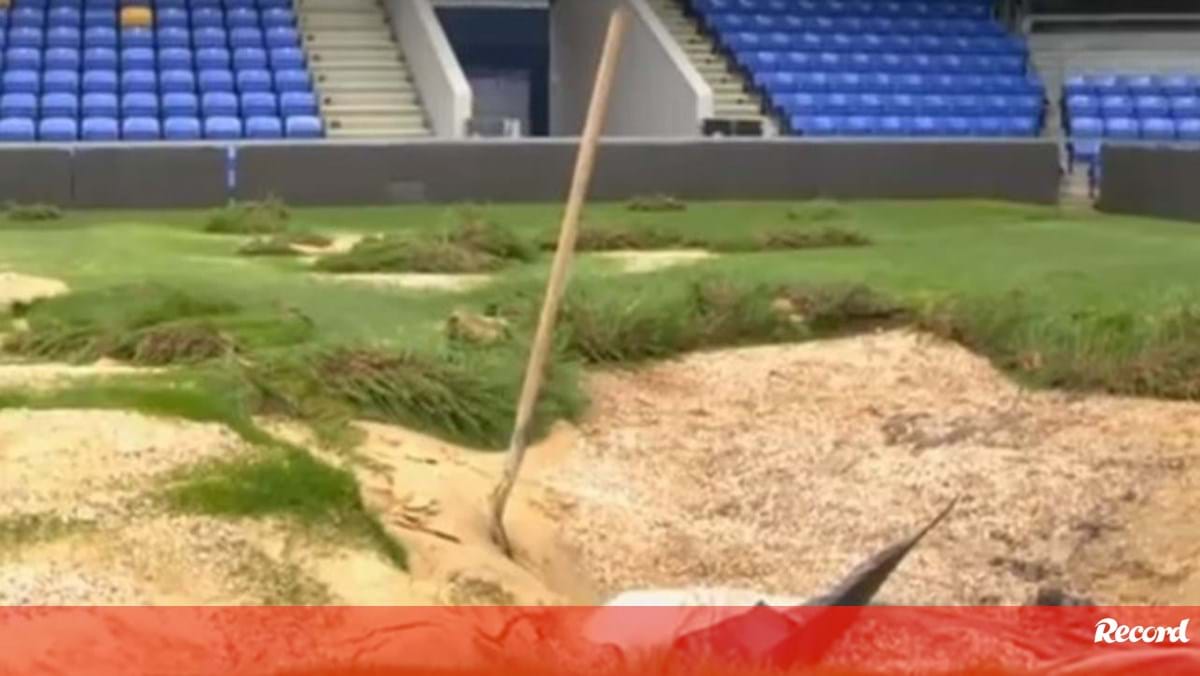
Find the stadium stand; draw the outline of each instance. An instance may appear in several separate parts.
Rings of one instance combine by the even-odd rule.
[[[1045,106],[1045,88],[1029,66],[1027,46],[992,17],[990,0],[692,0],[692,9],[763,94],[769,111],[783,119],[785,129],[800,135],[905,136],[1038,136],[1042,131]]]
[[[1069,75],[1064,81],[1061,103],[1061,115],[1072,162],[1091,165],[1099,160],[1101,144],[1108,139],[1164,142],[1183,141],[1200,142],[1200,75],[1167,73],[1157,75],[1105,73]]]
[[[196,139],[278,138],[272,131],[294,129],[304,138],[321,137],[324,130],[290,0],[71,0],[13,0],[10,7],[0,7],[0,47],[3,51],[0,103],[0,141],[142,141]],[[251,95],[252,108],[244,111],[239,104]],[[281,97],[292,97],[293,105],[279,106]]]

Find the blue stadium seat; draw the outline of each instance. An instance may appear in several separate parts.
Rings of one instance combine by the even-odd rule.
[[[193,45],[197,50],[201,50],[205,48],[226,48],[229,44],[227,35],[224,28],[206,27],[198,29],[194,28],[192,33]]]
[[[84,17],[83,25],[85,30],[94,27],[107,28],[111,28],[115,29],[117,22],[117,16],[114,8],[106,8],[89,5],[84,12]]]
[[[122,117],[157,117],[159,113],[159,100],[155,94],[144,92],[125,93],[121,99],[121,111]]]
[[[40,30],[44,28],[46,24],[46,16],[40,8],[28,7],[18,7],[9,11],[9,22],[11,27],[18,28],[32,28]]]
[[[310,116],[290,116],[285,119],[285,133],[288,138],[321,138],[324,134],[324,130],[323,125],[319,117],[312,115]]]
[[[293,27],[296,23],[296,18],[294,12],[290,9],[280,7],[264,10],[261,15],[261,19],[263,26],[267,28],[276,27]]]
[[[277,70],[274,77],[276,90],[279,92],[306,91],[311,91],[311,81],[307,71],[299,69]]]
[[[1129,75],[1125,76],[1120,76],[1120,81],[1131,96],[1137,97],[1142,96],[1152,96],[1162,94],[1157,79],[1149,75]]]
[[[972,119],[972,136],[991,137],[1002,136],[1006,134],[1005,126],[1003,118],[996,116],[984,116]]]
[[[272,80],[270,71],[263,69],[247,69],[238,71],[236,78],[237,87],[240,92],[272,91]]]
[[[5,53],[4,58],[4,62],[9,69],[38,71],[42,68],[42,52],[37,49],[22,47],[10,47]]]
[[[1106,95],[1101,100],[1101,108],[1106,118],[1119,118],[1132,117],[1135,112],[1133,101],[1130,97],[1123,95]]]
[[[211,92],[203,95],[201,101],[201,108],[202,112],[205,117],[213,117],[238,116],[238,99],[234,94],[227,92]]]
[[[165,116],[172,117],[198,117],[200,108],[198,98],[194,93],[166,93],[162,98],[162,109]]]
[[[37,116],[38,107],[36,95],[26,93],[8,93],[0,96],[0,117],[5,118],[12,117],[33,118]]]
[[[157,54],[157,60],[159,69],[163,71],[182,69],[192,70],[193,66],[193,57],[190,49],[180,48],[161,48]]]
[[[917,107],[921,114],[925,116],[930,116],[939,117],[947,115],[953,112],[950,101],[947,97],[935,94],[917,96]]]
[[[78,126],[75,119],[62,117],[47,117],[40,120],[38,134],[39,140],[51,142],[72,142],[78,140]]]
[[[74,118],[78,117],[79,109],[78,97],[74,94],[62,93],[51,93],[42,95],[40,108],[43,117],[63,117]]]
[[[118,35],[116,29],[108,26],[90,26],[85,29],[83,44],[85,48],[102,47],[116,50],[118,44]]]
[[[1144,95],[1136,97],[1135,102],[1135,108],[1139,117],[1144,118],[1158,118],[1170,116],[1171,112],[1170,101],[1165,97],[1157,95]]]
[[[174,69],[161,71],[159,79],[160,89],[164,94],[169,93],[188,93],[196,91],[196,81],[192,70],[188,69]]]
[[[311,116],[316,116],[318,109],[317,100],[315,94],[310,92],[284,92],[279,95],[281,113],[285,118]]]
[[[1143,118],[1140,122],[1140,134],[1143,139],[1166,141],[1175,139],[1177,135],[1176,130],[1176,124],[1174,120],[1164,117],[1149,117]]]
[[[1190,118],[1177,121],[1177,132],[1179,140],[1196,141],[1200,141],[1200,118]]]
[[[1038,120],[1034,117],[1026,115],[1011,115],[1004,118],[1004,129],[1007,136],[1037,136],[1039,129]]]
[[[1117,95],[1126,95],[1127,91],[1122,81],[1117,75],[1109,74],[1087,76],[1087,80],[1097,95],[1103,97]]]
[[[120,32],[120,43],[123,48],[138,47],[153,48],[154,44],[154,33],[150,28],[135,27],[133,28],[122,28]]]
[[[85,70],[83,76],[82,87],[83,93],[111,93],[115,94],[118,90],[118,79],[115,71],[109,70]]]
[[[257,10],[247,7],[238,7],[234,8],[228,8],[225,16],[226,22],[226,26],[231,29],[244,27],[255,28],[259,27],[259,15]]]
[[[157,31],[156,38],[157,48],[182,48],[186,49],[191,47],[191,32],[185,27],[160,27]]]
[[[264,43],[263,33],[259,28],[240,27],[229,30],[229,44],[235,49],[249,47],[262,47]]]
[[[271,67],[276,70],[291,69],[300,69],[304,68],[305,58],[302,50],[294,47],[284,47],[280,48],[274,48],[269,51],[269,59]]]
[[[916,96],[911,94],[894,94],[885,97],[885,105],[887,110],[891,113],[905,117],[911,117],[916,115],[919,110],[919,102]]]
[[[913,134],[919,136],[939,136],[944,135],[941,123],[941,118],[924,115],[919,115],[913,119]]]
[[[196,140],[202,138],[202,129],[200,121],[196,117],[184,116],[177,117],[168,117],[163,124],[163,134],[165,139],[170,140]]]
[[[1131,117],[1109,117],[1104,120],[1104,134],[1106,138],[1127,139],[1135,139],[1139,138],[1140,132],[1138,121]]]
[[[1041,97],[1036,95],[1022,94],[1007,96],[1011,112],[1024,117],[1029,117],[1040,118],[1043,112],[1044,103]]]
[[[231,58],[228,49],[221,47],[206,47],[197,50],[195,56],[196,67],[200,70],[217,69],[226,70],[230,68],[231,62]]]
[[[299,33],[293,28],[280,26],[276,26],[267,29],[265,36],[265,40],[266,46],[270,48],[291,47],[300,47]]]
[[[204,118],[204,136],[206,139],[229,140],[234,140],[242,137],[242,125],[241,121],[238,117],[230,116],[216,116]]]
[[[81,58],[80,53],[77,49],[61,48],[52,48],[45,51],[45,68],[57,70],[57,69],[78,70],[81,66]],[[9,67],[14,67],[10,57],[6,57],[6,62]]]
[[[209,28],[216,28],[223,29],[225,25],[224,16],[224,12],[218,7],[197,7],[191,11],[191,24],[194,29]]]
[[[812,116],[798,116],[793,118],[792,125],[794,129],[807,136],[829,136],[838,135],[842,132],[841,118],[827,115],[814,115]],[[288,118],[287,126],[290,137],[292,129],[292,120],[297,118]]]
[[[143,70],[154,69],[156,60],[154,50],[146,48],[126,48],[121,51],[121,67],[126,70],[131,69],[141,69]]]
[[[951,113],[957,116],[972,117],[984,114],[984,100],[981,96],[972,94],[966,94],[948,97]]]
[[[189,28],[189,20],[187,11],[181,8],[163,7],[159,6],[155,13],[155,20],[160,36],[164,28],[174,28],[185,29]]]
[[[1177,119],[1194,118],[1200,118],[1200,97],[1193,95],[1171,97],[1170,101],[1172,115]]]
[[[61,47],[78,49],[81,45],[82,39],[81,31],[78,28],[65,26],[61,26],[50,29],[46,34],[46,38],[45,43],[48,48]]]
[[[249,69],[264,69],[268,67],[268,61],[266,49],[258,48],[240,48],[233,51],[233,65],[236,70]]]
[[[1094,96],[1087,94],[1074,94],[1067,97],[1066,102],[1066,108],[1069,116],[1098,117],[1101,113],[1100,101]]]
[[[83,55],[83,63],[82,65],[85,70],[115,70],[118,66],[118,58],[117,53],[114,49],[106,47],[92,47],[84,50]]]
[[[157,91],[157,77],[155,71],[151,70],[124,70],[121,76],[121,90],[126,93],[135,92],[153,92]]]
[[[55,27],[70,27],[78,29],[82,26],[83,18],[81,8],[74,6],[59,5],[51,8],[47,15],[47,25],[52,28]]]
[[[260,9],[290,8],[292,0],[258,0],[257,5]]]
[[[130,117],[122,119],[121,132],[122,139],[132,141],[151,141],[160,139],[161,134],[159,120],[153,117]]]
[[[230,92],[234,91],[234,78],[232,72],[228,70],[218,70],[212,69],[200,71],[198,81],[199,89],[202,93],[213,92]]]
[[[73,94],[79,92],[79,76],[77,71],[71,70],[54,70],[44,72],[42,91],[48,93],[69,93]]]
[[[831,92],[850,93],[856,93],[864,90],[864,85],[862,76],[857,73],[849,72],[833,73],[829,78],[829,88]]]
[[[112,93],[85,93],[82,98],[81,110],[84,118],[96,117],[101,118],[117,118],[119,110],[117,96]]]
[[[1171,74],[1162,76],[1158,80],[1159,87],[1165,95],[1174,97],[1183,96],[1193,96],[1200,95],[1200,79],[1195,76],[1183,74]]]
[[[268,139],[281,138],[283,135],[283,127],[282,122],[278,117],[270,116],[255,116],[247,118],[245,127],[246,137],[254,139]]]
[[[25,47],[39,49],[43,48],[44,38],[44,33],[41,29],[35,28],[11,28],[7,35],[8,45],[16,47]]]
[[[958,137],[969,136],[973,134],[973,122],[971,118],[960,116],[950,116],[943,119],[943,130],[946,135]]]
[[[870,116],[878,116],[883,114],[886,109],[884,99],[882,95],[873,93],[863,93],[855,97],[855,103],[854,108],[860,114]]]
[[[844,130],[847,135],[856,136],[869,136],[875,134],[878,129],[877,121],[875,117],[862,115],[852,115],[845,118],[844,125]]]
[[[6,70],[3,76],[3,91],[6,93],[21,93],[36,94],[40,92],[40,79],[37,71],[31,70]]]
[[[242,113],[245,117],[274,116],[278,114],[278,107],[275,94],[268,92],[251,92],[241,94],[240,99],[240,106]]]
[[[36,137],[34,120],[27,118],[14,118],[8,118],[0,119],[0,141],[5,142],[30,142],[34,141]]]
[[[879,125],[878,134],[893,137],[900,137],[911,136],[913,133],[912,117],[893,115],[887,115],[879,118]]]

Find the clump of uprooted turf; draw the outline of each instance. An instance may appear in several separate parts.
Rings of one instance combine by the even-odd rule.
[[[680,229],[659,226],[585,225],[578,232],[576,250],[588,252],[631,251],[647,251],[681,249],[701,249],[721,253],[739,253],[845,247],[859,247],[871,244],[871,240],[861,233],[840,225],[815,225],[805,222],[717,235],[690,233]],[[542,242],[542,249],[553,250],[556,246],[556,238],[547,235]]]
[[[9,201],[4,206],[4,212],[9,220],[21,222],[34,222],[55,221],[63,218],[63,213],[60,208],[52,204],[36,203],[25,204]]]
[[[470,218],[447,230],[432,232],[409,232],[372,237],[360,241],[349,251],[323,257],[314,265],[318,270],[335,273],[358,273],[381,272],[406,273],[479,273],[495,271],[513,263],[531,261],[536,253],[530,244],[505,227],[481,218]]]
[[[287,229],[290,219],[290,210],[281,200],[272,197],[262,201],[234,202],[211,214],[205,226],[205,231],[218,234],[266,235],[281,233]]]
[[[403,569],[407,566],[406,553],[402,546],[387,536],[383,528],[363,505],[356,481],[350,472],[321,462],[304,450],[278,445],[258,455],[208,464],[190,470],[166,491],[166,498],[171,506],[182,512],[245,518],[284,516],[296,519],[305,526],[324,529],[341,537],[350,537],[374,546],[396,566]]]
[[[238,249],[238,254],[245,256],[296,256],[306,254],[302,247],[323,248],[332,245],[332,239],[318,233],[299,231],[279,233],[271,236],[255,238],[242,246]]]
[[[234,353],[240,350],[291,344],[307,340],[313,328],[305,317],[290,311],[269,311],[249,312],[228,300],[204,296],[158,284],[135,284],[72,293],[15,307],[13,312],[23,319],[24,329],[8,335],[1,347],[6,352],[31,358],[83,362],[106,358],[147,366],[196,363]]]

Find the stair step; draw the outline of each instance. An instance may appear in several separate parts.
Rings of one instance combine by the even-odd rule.
[[[388,104],[356,103],[348,100],[334,105],[326,105],[321,108],[328,118],[361,117],[374,117],[378,118],[399,117],[415,117],[423,120],[423,111],[421,107],[415,100],[402,105]]]
[[[365,128],[361,129],[330,129],[326,132],[329,138],[344,138],[367,139],[373,138],[386,139],[393,138],[426,137],[431,135],[427,128],[398,129],[380,129]]]
[[[420,102],[415,92],[403,93],[397,93],[374,91],[361,91],[357,92],[322,92],[322,106],[360,105],[400,107]]]

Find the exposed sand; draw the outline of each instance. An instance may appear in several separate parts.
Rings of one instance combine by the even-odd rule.
[[[900,331],[836,341],[695,355],[638,372],[601,373],[590,378],[594,411],[583,427],[583,443],[556,472],[552,483],[575,506],[561,525],[587,573],[607,595],[632,588],[702,585],[758,588],[770,593],[807,596],[824,590],[862,558],[905,534],[957,495],[962,498],[952,517],[930,536],[884,588],[881,598],[892,603],[1024,603],[1041,584],[1060,584],[1103,600],[1130,602],[1200,601],[1200,572],[1193,570],[1198,541],[1192,519],[1194,467],[1200,444],[1200,405],[1023,391],[975,356],[954,345]]]
[[[0,271],[0,311],[6,311],[13,303],[25,303],[40,298],[49,297],[66,293],[69,289],[64,282],[54,279],[27,275],[5,271]]]
[[[519,551],[516,563],[502,557],[487,537],[486,502],[504,457],[462,449],[409,431],[365,424],[366,440],[349,463],[359,477],[366,503],[409,551],[410,572],[397,571],[373,550],[297,529],[285,521],[233,521],[165,515],[144,499],[165,473],[186,463],[247,452],[241,441],[223,428],[115,412],[0,410],[0,518],[55,512],[79,530],[0,553],[0,602],[231,603],[305,602],[410,604],[583,603],[602,601],[624,590],[660,587],[735,587],[800,598],[823,591],[864,557],[906,533],[957,495],[959,506],[885,586],[881,599],[893,603],[1026,603],[1040,584],[1059,584],[1102,601],[1200,603],[1199,528],[1193,523],[1200,467],[1200,405],[1025,392],[960,347],[901,331],[842,340],[701,354],[635,371],[598,373],[589,377],[594,409],[578,430],[560,424],[548,440],[533,448],[510,510],[509,531]]]
[[[418,290],[430,290],[456,292],[464,292],[479,288],[492,282],[493,276],[485,274],[448,274],[426,273],[354,273],[352,274],[317,274],[316,277],[324,281],[367,285],[379,288],[398,288]]]
[[[712,252],[696,249],[680,249],[678,250],[668,250],[646,251],[636,250],[599,252],[591,255],[619,262],[624,273],[641,273],[654,271],[676,266],[692,264],[716,256]]]

